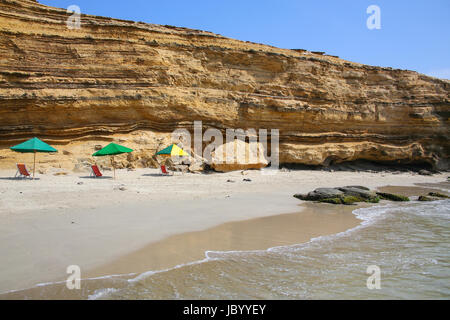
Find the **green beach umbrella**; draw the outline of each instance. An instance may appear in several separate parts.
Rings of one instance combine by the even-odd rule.
[[[98,151],[93,154],[93,156],[112,156],[111,160],[114,172],[114,179],[116,178],[115,174],[114,159],[114,155],[117,155],[125,153],[129,153],[133,151],[132,149],[113,143],[110,143],[110,144]]]
[[[12,150],[17,152],[26,153],[34,153],[33,180],[35,176],[36,158],[36,153],[39,152],[46,153],[57,152],[57,150],[46,143],[35,137],[25,142],[10,148]]]

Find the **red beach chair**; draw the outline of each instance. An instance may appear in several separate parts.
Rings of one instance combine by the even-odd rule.
[[[95,178],[100,177],[102,177],[102,174],[99,169],[97,165],[92,165],[91,168],[92,169],[91,176],[94,176]]]
[[[15,177],[22,178],[27,178],[27,177],[31,178],[31,176],[29,172],[28,172],[26,167],[25,164],[17,164],[18,171],[16,172]]]
[[[167,170],[165,165],[161,165],[161,171],[163,175],[171,175],[171,173]]]

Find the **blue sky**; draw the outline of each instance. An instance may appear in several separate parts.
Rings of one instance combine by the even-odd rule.
[[[100,0],[37,0],[41,3],[57,7],[66,8],[71,5],[78,5],[83,13],[151,23],[172,25],[210,31],[236,39],[267,44],[283,48],[300,48],[315,51],[322,51],[353,61],[373,65],[413,70],[438,77],[450,79],[450,0],[409,1],[403,0],[263,0],[205,0],[132,0],[122,1]],[[377,5],[381,11],[381,29],[369,30],[365,24],[370,15],[365,12],[370,5]]]

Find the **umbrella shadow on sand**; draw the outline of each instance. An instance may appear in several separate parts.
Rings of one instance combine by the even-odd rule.
[[[106,179],[113,179],[113,177],[111,176],[103,176],[99,177],[87,176],[81,176],[78,178],[83,179],[93,179],[97,180]]]
[[[171,175],[166,175],[159,173],[160,174],[156,173],[150,173],[148,174],[142,174],[142,176],[157,177],[162,177],[173,176]]]
[[[0,180],[18,181],[30,181],[33,179],[25,178],[27,179],[23,178],[7,177],[0,177]],[[40,178],[36,178],[33,180],[41,180]]]

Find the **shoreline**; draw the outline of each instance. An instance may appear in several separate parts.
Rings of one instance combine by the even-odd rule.
[[[175,234],[159,241],[150,243],[138,250],[129,253],[101,266],[88,271],[84,275],[81,282],[83,288],[93,292],[111,286],[121,286],[130,281],[134,281],[148,274],[161,273],[179,268],[204,262],[210,260],[209,255],[222,252],[246,252],[265,251],[272,248],[302,244],[323,236],[333,235],[350,230],[360,225],[361,221],[352,212],[357,209],[372,206],[368,204],[345,206],[335,206],[323,203],[305,203],[300,206],[301,210],[295,213],[279,214],[245,220],[228,222],[204,230]],[[43,296],[47,299],[63,300],[84,299],[88,298],[85,294],[76,290],[71,291],[66,289],[65,280],[60,280],[40,284],[26,289],[0,293],[0,299],[39,299]],[[119,278],[119,283],[114,282]]]
[[[318,237],[333,235],[350,230],[361,225],[362,221],[352,211],[359,209],[379,205],[375,203],[359,203],[352,205],[336,205],[314,202],[302,202],[300,206],[302,210],[295,213],[279,214],[247,220],[228,222],[205,230],[173,235],[160,241],[150,243],[143,248],[128,254],[100,267],[88,272],[88,278],[100,278],[108,275],[125,274],[140,274],[171,269],[177,266],[198,262],[205,258],[207,252],[262,251],[277,247],[304,244]],[[418,196],[431,191],[436,191],[441,183],[432,183],[424,186],[420,185],[408,186],[382,186],[375,189],[381,192],[388,192],[410,197]],[[174,247],[180,245],[184,247],[178,250],[183,252],[183,259],[179,260],[164,256]],[[252,233],[240,237],[236,243],[223,243],[224,240],[231,238],[244,231]],[[264,228],[265,239],[254,234],[255,229]],[[382,200],[379,204],[385,205],[393,202]],[[272,236],[278,232],[284,233],[275,239]],[[134,269],[130,271],[129,265],[133,265]],[[292,234],[294,227],[298,233]],[[167,258],[163,262],[159,259]],[[157,264],[152,260],[156,258]]]
[[[190,262],[183,258],[167,258],[165,262],[154,263],[141,257],[148,251],[159,252],[159,259],[170,244],[183,243],[186,236],[204,240],[206,234],[219,234],[234,224],[251,226],[259,219],[284,219],[288,216],[308,215],[308,209],[298,210],[306,205],[291,196],[296,192],[317,188],[334,176],[334,185],[354,184],[364,176],[378,176],[364,185],[372,188],[385,186],[395,181],[397,185],[411,186],[415,183],[435,183],[444,180],[445,174],[427,177],[402,174],[407,179],[399,179],[399,175],[368,173],[337,173],[306,171],[291,171],[271,178],[273,192],[264,187],[268,179],[256,171],[249,171],[245,177],[254,180],[247,184],[238,180],[243,178],[240,172],[212,175],[192,175],[167,177],[174,182],[178,200],[170,204],[164,203],[174,196],[170,191],[170,183],[160,188],[161,199],[142,202],[142,194],[153,197],[154,193],[146,194],[146,185],[131,184],[129,179],[119,180],[126,185],[126,192],[113,190],[113,204],[105,207],[103,201],[109,197],[104,193],[119,183],[106,180],[85,182],[97,188],[88,198],[86,194],[76,193],[85,201],[77,208],[41,208],[38,213],[27,208],[18,213],[10,212],[3,216],[7,222],[1,230],[6,231],[12,221],[21,226],[14,235],[2,235],[1,254],[9,258],[5,245],[19,238],[34,248],[39,248],[39,242],[30,241],[34,236],[21,238],[19,234],[28,223],[34,224],[35,229],[39,230],[39,220],[52,226],[50,233],[40,235],[49,242],[60,241],[62,245],[55,244],[52,250],[42,250],[38,256],[19,251],[11,255],[19,260],[31,262],[39,268],[40,263],[45,268],[54,267],[46,272],[32,272],[32,268],[21,268],[16,261],[11,261],[11,266],[2,265],[0,292],[30,288],[39,283],[51,282],[67,278],[64,268],[58,271],[72,259],[73,255],[61,255],[62,251],[72,248],[78,255],[76,260],[82,261],[83,278],[109,274],[125,273],[130,261],[141,261],[134,270],[145,272],[155,267],[174,266],[174,262]],[[55,181],[59,179],[74,182],[79,180],[73,175],[61,177],[42,176],[42,188],[36,193],[41,195],[51,189],[56,190],[55,185],[49,186],[46,180]],[[75,226],[82,224],[80,232],[67,233],[70,220],[75,220]],[[306,237],[305,232],[303,238],[295,237],[290,239],[296,243],[308,242],[314,236]],[[197,254],[191,252],[188,260],[193,261],[200,257],[198,243],[194,245]],[[67,190],[60,190],[55,205],[59,206]],[[219,181],[221,185],[218,193],[204,188],[210,188]],[[327,231],[316,227],[314,235],[318,236]],[[147,207],[151,208],[152,216],[138,209]],[[139,191],[131,197],[126,195],[131,188]],[[338,206],[323,204],[334,211],[338,211]],[[353,219],[358,221],[351,212],[358,207],[347,208]],[[6,194],[0,179],[0,194]],[[229,248],[216,239],[219,248]],[[8,282],[4,278],[9,271],[12,276]],[[211,208],[215,208],[213,214],[204,214]],[[236,183],[225,183],[230,178],[235,179]],[[334,229],[330,234],[346,231]],[[87,213],[86,205],[94,206]],[[120,208],[128,208],[129,212],[122,212]],[[114,203],[120,198],[121,207]],[[316,204],[309,204],[305,206],[321,207]],[[123,232],[115,239],[116,231]],[[197,189],[188,187],[196,183]],[[266,249],[259,239],[261,249]],[[75,183],[69,189],[80,186]],[[130,174],[124,170],[121,175]],[[114,197],[118,193],[125,196]],[[43,281],[37,280],[39,274]],[[299,181],[304,183],[298,188]],[[132,201],[138,201],[138,207]]]
[[[87,273],[89,278],[101,277],[106,275],[134,273],[139,274],[151,271],[157,271],[169,269],[179,265],[184,265],[205,259],[207,252],[254,251],[263,251],[274,247],[295,245],[309,242],[313,238],[340,233],[358,226],[361,222],[352,212],[357,209],[370,206],[370,204],[336,207],[328,204],[316,203],[305,203],[297,213],[279,214],[247,220],[228,222],[203,230],[173,235],[160,241],[150,243],[138,250],[130,253],[115,260],[92,270]]]

